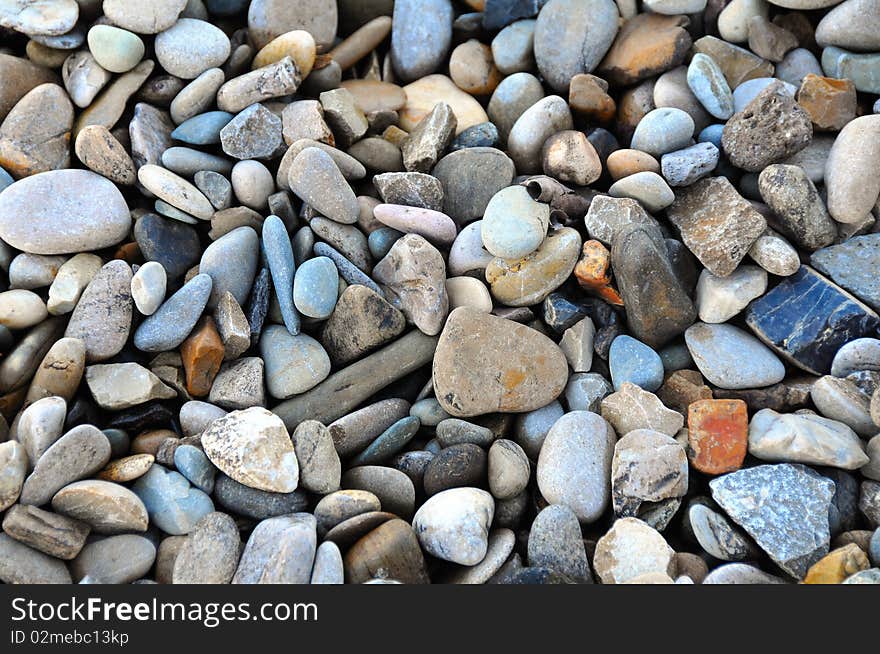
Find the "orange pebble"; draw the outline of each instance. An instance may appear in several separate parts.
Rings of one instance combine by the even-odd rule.
[[[688,447],[690,463],[700,471],[709,474],[720,474],[730,472],[740,468],[746,455],[748,442],[748,416],[746,403],[741,400],[719,399],[705,399],[690,403],[688,410]]]

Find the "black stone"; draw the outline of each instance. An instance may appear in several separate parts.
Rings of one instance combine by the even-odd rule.
[[[141,252],[147,261],[156,261],[162,265],[171,279],[183,276],[188,270],[198,263],[202,250],[196,230],[192,227],[179,221],[163,218],[154,214],[144,214],[135,224],[133,234]]]
[[[875,336],[880,325],[880,317],[867,306],[808,266],[802,266],[795,274],[784,279],[779,285],[751,304],[746,313],[746,322],[755,334],[778,353],[798,367],[816,375],[828,374],[835,354],[842,345],[858,338]]]
[[[90,399],[79,396],[74,399],[70,406],[65,422],[65,430],[69,430],[79,425],[86,424],[100,424],[100,412]]]
[[[10,330],[4,325],[0,325],[0,353],[8,353],[14,345],[14,338]]]
[[[455,445],[445,448],[430,461],[425,469],[423,481],[424,490],[430,496],[451,488],[484,486],[487,468],[487,454],[483,449],[472,443]]]
[[[548,585],[571,584],[573,582],[563,575],[551,569],[543,567],[527,567],[519,570],[504,581],[505,584],[512,585]]]
[[[587,139],[596,151],[602,164],[603,169],[605,169],[607,159],[611,153],[620,149],[620,144],[614,134],[604,128],[596,127],[589,132]]]
[[[692,298],[699,278],[700,270],[697,264],[697,259],[682,242],[671,238],[666,238],[665,241],[670,262],[675,273],[681,285]]]
[[[298,490],[288,493],[274,493],[248,487],[234,480],[220,472],[216,478],[213,496],[220,505],[231,512],[257,520],[304,511],[309,507],[309,498],[305,492]]]
[[[450,152],[468,148],[481,147],[497,147],[499,140],[499,134],[496,126],[490,122],[484,122],[470,127],[464,130],[454,138],[449,147]]]
[[[483,26],[488,30],[498,30],[522,18],[531,18],[535,17],[548,0],[486,0],[483,15]]]
[[[851,238],[843,243],[818,250],[811,255],[811,265],[876,310],[880,311],[880,283],[877,278],[880,267],[880,232]]]
[[[831,468],[820,468],[818,472],[835,483],[835,490],[829,511],[829,529],[832,537],[842,532],[858,529],[860,523],[858,506],[859,496],[859,483],[851,473],[843,470]]]
[[[136,432],[148,428],[170,428],[180,434],[176,419],[176,413],[166,406],[158,403],[150,403],[137,406],[114,414],[108,426],[114,428],[132,432]]]
[[[258,343],[268,309],[270,288],[270,276],[268,268],[263,268],[257,276],[252,287],[246,310],[246,317],[248,321],[250,329],[252,345]]]

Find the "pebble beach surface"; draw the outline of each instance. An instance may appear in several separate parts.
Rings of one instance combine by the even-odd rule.
[[[879,584],[880,560],[880,0],[188,0],[139,1],[0,0],[0,583],[319,584]]]

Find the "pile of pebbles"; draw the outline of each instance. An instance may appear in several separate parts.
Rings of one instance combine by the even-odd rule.
[[[0,0],[0,525],[0,581],[7,583],[880,583],[880,2],[874,0],[233,0]]]

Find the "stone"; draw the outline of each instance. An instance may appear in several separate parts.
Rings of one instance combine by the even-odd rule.
[[[696,306],[701,321],[714,324],[726,322],[741,312],[754,299],[761,296],[767,290],[767,272],[757,266],[742,264],[726,277],[719,277],[706,270],[702,270],[696,289]]]
[[[493,297],[501,303],[512,307],[529,306],[542,302],[567,279],[575,267],[581,247],[581,236],[572,228],[562,227],[547,236],[534,252],[519,260],[495,258],[487,265],[485,273],[486,281],[490,284]]]
[[[804,577],[803,584],[840,584],[849,577],[857,573],[870,568],[870,563],[866,554],[857,544],[851,543],[845,546],[833,550],[811,566]]]
[[[455,223],[450,217],[443,213],[424,208],[390,204],[378,204],[373,209],[374,219],[402,233],[414,233],[421,236],[436,246],[445,248],[450,246],[454,241],[457,235],[457,229]]]
[[[687,83],[691,90],[706,110],[714,117],[723,120],[729,119],[734,114],[734,106],[733,95],[721,69],[711,56],[701,53],[695,53],[688,67],[687,76]]]
[[[296,453],[284,426],[279,417],[258,406],[232,412],[212,422],[202,435],[202,443],[205,453],[214,465],[233,479],[252,488],[277,493],[289,493],[297,489],[299,474]]]
[[[349,363],[400,335],[405,328],[405,320],[402,314],[371,289],[356,284],[347,287],[340,296],[332,313],[325,324],[321,339],[332,362],[338,365]]]
[[[749,540],[740,530],[733,526],[725,516],[706,505],[695,501],[689,508],[687,514],[687,524],[694,537],[706,553],[722,561],[738,561],[751,559],[758,555],[756,549]]]
[[[530,566],[545,567],[580,583],[592,583],[592,578],[577,517],[571,509],[565,506],[551,504],[542,510],[536,517],[529,532],[528,545],[528,562]]]
[[[3,520],[3,532],[23,544],[57,559],[69,560],[74,558],[83,547],[90,530],[89,526],[79,521],[31,506],[18,504],[10,508]]]
[[[442,448],[430,461],[425,468],[422,484],[427,495],[431,496],[451,488],[476,486],[482,484],[487,474],[487,457],[484,449],[472,443],[461,443]]]
[[[394,5],[391,36],[391,60],[396,74],[404,81],[409,82],[425,77],[436,70],[447,53],[451,43],[453,14],[452,6],[449,0],[430,0],[426,2],[416,2],[412,0],[405,0]]]
[[[779,161],[803,149],[812,139],[812,124],[809,114],[784,90],[783,83],[772,84],[759,93],[742,111],[734,114],[724,127],[722,138],[723,149],[733,165],[751,172],[758,172],[768,165]]]
[[[361,490],[373,493],[379,500],[384,511],[390,512],[408,519],[413,515],[416,491],[413,482],[407,474],[399,470],[383,466],[359,466],[349,469],[343,476],[341,482],[342,486],[347,489]]]
[[[795,274],[784,279],[780,284],[753,303],[746,312],[746,322],[756,335],[787,360],[802,369],[815,375],[828,374],[835,353],[846,342],[871,334],[880,322],[876,313],[840,288],[806,266],[801,266]],[[792,315],[799,316],[795,323],[789,322]]]
[[[288,182],[292,191],[317,211],[331,219],[344,224],[355,224],[359,212],[356,197],[331,157],[325,151],[312,147],[308,147],[301,151],[292,162],[288,175]]]
[[[627,433],[616,443],[611,468],[611,486],[612,504],[616,517],[637,517],[658,530],[665,529],[687,491],[688,483],[688,465],[684,447],[670,436],[650,429],[637,429]]]
[[[458,417],[474,416],[493,411],[526,412],[545,405],[561,393],[567,379],[567,365],[561,350],[546,337],[531,329],[468,307],[460,307],[451,313],[441,336],[434,362],[433,379],[435,394],[441,405],[449,414]],[[467,362],[468,377],[463,379],[460,374],[462,362]]]
[[[154,214],[144,214],[135,224],[133,232],[139,248],[147,261],[155,261],[161,264],[170,279],[181,278],[187,270],[197,263],[200,249],[196,231],[191,227],[175,220],[168,220]]]
[[[530,466],[527,456],[522,448],[512,440],[500,439],[493,443],[489,450],[488,459],[488,478],[489,488],[493,496],[499,500],[511,499],[526,489],[530,475]]]
[[[214,488],[214,496],[219,504],[230,511],[257,520],[262,520],[269,517],[294,513],[307,509],[308,501],[305,493],[300,490],[289,493],[272,493],[251,488],[235,481],[220,472],[217,476]],[[182,450],[182,445],[177,451]]]
[[[573,326],[565,330],[559,344],[570,366],[575,373],[582,372],[588,372],[592,366],[593,352],[593,345],[596,329],[590,317],[585,317]]]
[[[609,194],[613,197],[622,197],[636,199],[650,212],[657,212],[671,205],[675,199],[675,195],[663,178],[655,173],[646,171],[633,174],[616,181],[609,189]]]
[[[814,382],[810,392],[812,401],[821,414],[826,417],[842,423],[850,428],[863,438],[869,438],[878,431],[870,416],[870,396],[849,379],[840,379],[827,375]]]
[[[228,514],[214,512],[203,516],[187,536],[175,559],[172,575],[172,584],[229,584],[237,568],[242,547],[237,524]]]
[[[165,299],[167,279],[166,271],[159,262],[150,261],[138,268],[131,281],[131,292],[135,305],[140,313],[146,316],[153,315]]]
[[[664,372],[662,360],[656,352],[638,340],[626,335],[620,335],[614,339],[610,347],[608,362],[615,390],[619,390],[624,382],[630,382],[650,392],[656,391],[662,385]]]
[[[498,149],[484,147],[474,147],[453,152],[440,159],[431,174],[440,181],[444,190],[442,210],[459,225],[464,225],[475,219],[482,217],[490,200],[495,194],[511,184],[515,172],[513,161]]]
[[[543,87],[537,78],[530,73],[522,72],[511,75],[503,80],[492,95],[488,105],[488,113],[498,130],[502,141],[506,139],[512,127],[524,111],[544,97]]]
[[[191,18],[181,18],[170,27],[156,35],[155,43],[156,57],[162,67],[171,74],[183,79],[193,79],[208,69],[218,67],[224,63],[229,56],[231,48],[228,37],[217,27],[208,22]]]
[[[267,109],[261,104],[257,103],[249,106],[235,115],[219,132],[219,137],[223,152],[231,157],[241,160],[254,159],[267,159],[273,156],[282,144],[282,123],[280,118]]]
[[[731,274],[748,252],[750,247],[766,228],[766,220],[743,198],[738,194],[732,184],[724,177],[717,177],[702,180],[679,191],[674,204],[668,209],[669,220],[681,231],[683,242],[709,271],[721,277]]]
[[[600,195],[593,199],[584,220],[589,236],[607,245],[613,244],[616,235],[626,227],[633,224],[656,225],[656,221],[647,213],[638,201],[631,198],[625,198]]]
[[[381,509],[379,499],[370,492],[358,490],[339,490],[324,496],[316,506],[314,512],[319,532],[323,535],[329,532],[332,528],[353,517],[370,512],[377,512]]]
[[[876,52],[880,47],[876,30],[878,26],[875,5],[869,0],[849,0],[836,6],[822,18],[816,28],[816,41],[821,46],[835,46],[857,51]]]
[[[714,399],[709,398],[692,402],[687,408],[687,447],[688,459],[694,468],[706,474],[716,475],[738,470],[742,465],[748,448],[749,423],[746,403],[738,399]]]
[[[113,183],[91,171],[73,170],[57,170],[31,176],[14,184],[4,191],[0,203],[0,237],[10,245],[18,249],[36,254],[63,254],[108,247],[121,241],[127,235],[132,223],[126,202]],[[32,206],[33,197],[46,198],[37,206]]]
[[[856,88],[851,80],[839,80],[810,73],[805,75],[797,94],[798,103],[810,114],[815,130],[839,130],[856,117]]]
[[[853,237],[842,243],[824,248],[815,252],[811,256],[810,263],[819,271],[827,275],[841,286],[855,295],[876,311],[880,308],[880,293],[871,277],[871,271],[880,254],[880,236],[873,234]]]
[[[136,454],[112,461],[102,470],[98,474],[98,478],[105,481],[116,482],[118,483],[131,481],[145,474],[155,460],[154,454]]]
[[[0,508],[5,511],[15,503],[19,496],[28,471],[28,455],[24,446],[16,441],[7,441],[0,444]],[[4,520],[3,530],[8,533]]]
[[[802,247],[812,251],[829,245],[836,239],[836,227],[816,189],[804,170],[798,166],[779,164],[774,164],[764,168],[759,177],[759,188],[763,199],[774,212],[775,226]]]
[[[563,182],[567,182],[582,186],[590,184],[598,179],[602,171],[601,161],[595,149],[583,133],[572,130],[566,130],[557,133],[546,140],[542,150],[543,169],[545,173]]]
[[[362,466],[382,463],[403,449],[414,437],[420,426],[418,418],[410,416],[396,421],[371,442],[356,456],[350,461],[350,465]]]
[[[288,55],[278,61],[253,71],[235,77],[222,84],[216,92],[217,106],[220,110],[235,114],[256,103],[291,94],[296,91],[302,80],[301,73],[292,59]]]
[[[157,399],[169,399],[177,396],[176,392],[164,384],[152,372],[135,363],[121,363],[87,366],[85,373],[86,384],[99,406],[109,410],[121,410]]]
[[[182,535],[191,532],[204,516],[214,511],[213,503],[208,495],[193,486],[179,473],[154,464],[146,473],[136,481],[132,489],[143,502],[149,515],[150,522],[166,533],[174,535]]]
[[[854,223],[862,220],[875,204],[880,193],[880,181],[868,172],[872,164],[880,155],[880,116],[871,115],[859,117],[846,124],[835,140],[825,165],[825,180],[828,211],[835,220],[841,223]]]
[[[351,546],[344,558],[345,578],[350,583],[363,583],[372,579],[392,579],[402,583],[423,584],[429,582],[424,557],[414,530],[408,523],[399,519],[390,519],[370,531]]]
[[[653,109],[645,115],[638,124],[632,137],[631,148],[656,156],[679,150],[689,145],[695,129],[693,119],[684,111],[671,107]]]
[[[745,81],[756,78],[772,76],[774,69],[773,64],[745,49],[732,44],[713,36],[704,36],[693,43],[694,51],[709,55],[721,68],[730,87],[734,89]]]
[[[445,287],[445,264],[439,252],[421,236],[414,234],[407,234],[395,242],[387,256],[374,266],[373,275],[377,282],[384,285],[386,293],[390,294],[398,309],[422,331],[429,335],[437,335],[441,330],[448,311],[448,297]]]
[[[711,571],[703,580],[703,584],[781,584],[788,583],[783,579],[769,574],[751,565],[740,563],[732,563],[720,566]]]
[[[203,220],[210,220],[214,213],[213,207],[208,199],[194,186],[184,179],[169,170],[153,164],[147,164],[140,167],[138,171],[138,181],[148,190],[162,200],[178,209]]]
[[[449,296],[450,309],[454,309],[460,306],[467,306],[490,313],[493,307],[491,295],[484,283],[472,277],[464,276],[447,278],[446,289]]]
[[[786,54],[797,47],[799,43],[797,36],[790,31],[769,21],[766,16],[758,15],[751,17],[747,24],[749,48],[758,55],[770,61],[781,62]]]
[[[232,584],[307,584],[310,578],[317,546],[316,520],[314,516],[306,513],[294,513],[292,514],[268,518],[259,522],[252,532],[242,553],[238,566],[232,579]]]
[[[749,256],[766,271],[783,277],[790,276],[797,272],[800,266],[800,261],[797,251],[786,239],[769,227],[752,245],[749,250]]]
[[[558,91],[564,90],[575,74],[592,72],[608,51],[617,33],[618,25],[617,7],[609,0],[591,0],[585,3],[580,3],[569,0],[550,0],[538,14],[534,36],[534,51],[538,69],[551,87]]]
[[[67,401],[71,401],[78,387],[83,373],[85,362],[85,347],[82,340],[75,338],[60,338],[50,347],[36,369],[25,399],[25,404],[28,405],[46,397],[58,396]]]
[[[859,338],[845,344],[838,350],[833,359],[830,373],[835,377],[842,378],[859,371],[880,371],[880,340],[873,338]]]
[[[300,469],[299,475],[301,487],[314,493],[325,494],[338,490],[340,486],[341,466],[339,457],[334,447],[333,439],[329,430],[318,421],[308,420],[299,424],[292,436],[292,441]]]
[[[519,259],[532,253],[544,240],[549,224],[550,209],[548,205],[534,201],[524,186],[511,186],[501,190],[493,196],[486,207],[480,231],[485,249],[494,256],[509,259]]]
[[[540,449],[537,465],[537,483],[543,497],[552,504],[561,504],[570,508],[580,522],[587,523],[594,522],[602,515],[610,499],[610,472],[615,436],[609,424],[594,413],[583,411],[574,411],[558,419],[548,433]]]
[[[696,312],[690,298],[673,270],[667,249],[658,229],[652,225],[634,224],[624,228],[616,235],[611,251],[611,259],[621,296],[627,309],[627,319],[632,335],[651,347],[660,347],[683,332],[696,320]]]
[[[830,77],[838,79],[850,79],[858,91],[875,94],[880,86],[880,81],[877,77],[877,53],[863,54],[854,53],[834,46],[824,48],[821,58],[823,72]]]
[[[32,583],[49,584],[72,584],[72,579],[65,563],[15,540],[3,532],[0,536],[0,579],[5,584],[28,584]]]
[[[491,48],[492,59],[502,75],[509,75],[519,72],[529,71],[534,67],[533,44],[534,40],[535,20],[517,20],[506,26],[492,39]]]
[[[16,178],[22,178],[40,173],[68,168],[70,163],[69,145],[73,120],[73,106],[63,88],[57,84],[45,83],[31,90],[16,103],[0,125],[0,165]]]
[[[619,390],[601,400],[601,414],[614,428],[617,433],[625,434],[637,429],[658,431],[669,436],[675,435],[683,426],[684,420],[681,414],[665,407],[655,394],[643,390],[629,382],[624,382]]]
[[[423,548],[429,553],[438,558],[462,565],[475,565],[483,559],[488,549],[488,533],[494,512],[494,501],[489,493],[475,488],[453,488],[430,497],[416,513],[413,519],[413,528]]]
[[[545,141],[551,136],[559,131],[572,129],[573,125],[571,113],[564,99],[556,95],[551,95],[540,100],[525,110],[511,127],[508,137],[508,152],[518,171],[522,174],[535,173],[541,171],[542,149]]]
[[[597,69],[597,73],[616,86],[628,86],[674,68],[683,62],[693,41],[685,28],[690,21],[682,16],[665,16],[654,13],[644,13],[628,17],[608,52]]]
[[[243,305],[254,283],[259,255],[259,239],[256,233],[251,227],[243,226],[234,229],[211,243],[203,252],[199,264],[199,273],[210,276],[212,280],[210,295],[207,306],[211,308],[216,307],[225,292],[229,290],[239,305]]]
[[[148,515],[146,507],[136,494],[124,486],[106,481],[89,479],[68,484],[56,493],[52,499],[52,507],[55,511],[90,525],[94,532],[104,534],[113,534],[133,531],[144,532],[148,525]]]
[[[857,469],[869,461],[857,434],[840,422],[819,416],[807,414],[780,414],[770,409],[762,409],[753,416],[749,429],[749,453],[763,460],[824,465],[846,469]]]
[[[10,329],[24,329],[38,324],[49,315],[45,304],[37,294],[31,291],[22,289],[14,289],[0,293],[0,324]]]
[[[662,155],[661,159],[662,175],[671,187],[689,186],[709,174],[716,169],[719,159],[719,151],[715,144],[706,142],[697,144],[684,149]]]
[[[753,467],[722,476],[709,483],[713,498],[735,522],[739,524],[774,561],[789,574],[799,579],[803,577],[810,566],[827,553],[829,545],[828,510],[834,491],[834,483],[801,465],[779,464]]]
[[[157,311],[143,321],[135,332],[134,343],[139,350],[150,352],[159,352],[175,349],[187,338],[204,310],[212,291],[212,279],[210,275],[202,273],[195,276],[162,304]]]
[[[155,34],[171,27],[177,20],[179,15],[186,8],[186,2],[182,0],[162,0],[154,1],[140,5],[131,5],[123,0],[107,0],[103,9],[105,15],[113,24],[125,29],[141,34]]]
[[[781,381],[785,375],[784,365],[769,349],[748,333],[733,325],[697,323],[685,331],[685,341],[694,360],[701,373],[714,385],[729,389],[752,388],[772,385]]]
[[[314,565],[309,583],[313,585],[320,584],[344,584],[344,574],[342,556],[338,546],[334,543],[330,542],[324,542],[317,548]]]
[[[637,518],[627,517],[616,520],[609,531],[598,540],[593,561],[594,570],[604,584],[612,584],[625,583],[647,573],[658,572],[669,575],[674,574],[675,552],[658,532]]]
[[[96,25],[89,29],[87,37],[89,50],[99,65],[108,71],[114,73],[124,73],[131,69],[140,62],[144,55],[145,49],[143,41],[136,35],[129,31],[109,25]]]

